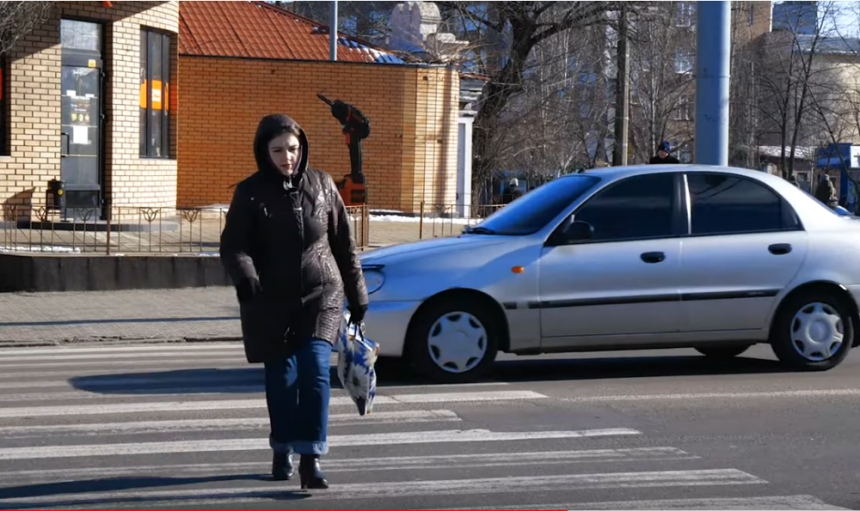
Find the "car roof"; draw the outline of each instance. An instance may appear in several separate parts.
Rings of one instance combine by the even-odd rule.
[[[671,172],[686,172],[690,173],[701,172],[719,172],[746,176],[761,180],[762,179],[767,180],[771,178],[782,180],[781,178],[762,171],[748,169],[729,166],[715,165],[691,164],[642,164],[634,165],[596,168],[586,170],[585,174],[599,175],[611,180],[628,176],[656,173]]]

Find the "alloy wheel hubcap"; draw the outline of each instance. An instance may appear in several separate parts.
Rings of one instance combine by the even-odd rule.
[[[487,353],[487,331],[481,322],[473,315],[465,312],[449,312],[438,319],[431,328],[428,338],[428,350],[431,358],[436,365],[447,372],[456,373],[464,373],[476,367]]]
[[[842,346],[844,338],[843,322],[838,312],[831,306],[825,303],[815,302],[801,308],[795,315],[792,321],[790,334],[793,348],[804,358],[811,361],[821,361],[829,359],[837,353]]]

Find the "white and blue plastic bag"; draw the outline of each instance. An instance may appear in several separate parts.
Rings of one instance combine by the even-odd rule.
[[[357,325],[346,319],[337,343],[338,360],[337,369],[338,377],[344,388],[358,408],[359,415],[363,416],[371,413],[376,391],[377,378],[375,370],[375,363],[378,357],[379,345],[364,336],[363,325]]]

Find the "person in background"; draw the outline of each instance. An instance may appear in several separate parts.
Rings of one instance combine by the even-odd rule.
[[[650,159],[649,164],[678,164],[681,162],[679,160],[670,154],[671,150],[670,145],[668,141],[662,141],[657,148],[657,154]]]
[[[290,453],[295,452],[301,455],[298,471],[302,488],[329,488],[318,459],[328,452],[327,432],[330,395],[330,359],[344,323],[344,301],[346,297],[351,321],[360,325],[368,306],[368,295],[346,208],[331,175],[308,167],[309,145],[305,132],[289,116],[277,114],[264,117],[259,124],[253,145],[258,171],[237,185],[221,236],[220,258],[236,288],[246,357],[249,363],[263,363],[265,370],[265,390],[270,423],[269,443],[274,452],[272,474],[275,480],[289,480],[294,472]]]
[[[522,192],[519,188],[519,180],[515,177],[511,179],[506,187],[502,196],[503,204],[507,204],[515,200],[524,194]]]
[[[832,181],[828,174],[823,174],[818,185],[815,190],[814,197],[827,206],[832,202],[836,202],[836,191]]]

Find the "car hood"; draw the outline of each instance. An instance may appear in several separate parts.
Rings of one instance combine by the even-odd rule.
[[[470,235],[450,236],[394,245],[373,250],[365,253],[360,256],[363,265],[381,264],[386,265],[393,264],[421,257],[428,257],[445,253],[482,248],[505,243],[509,238],[504,236],[486,235]]]

